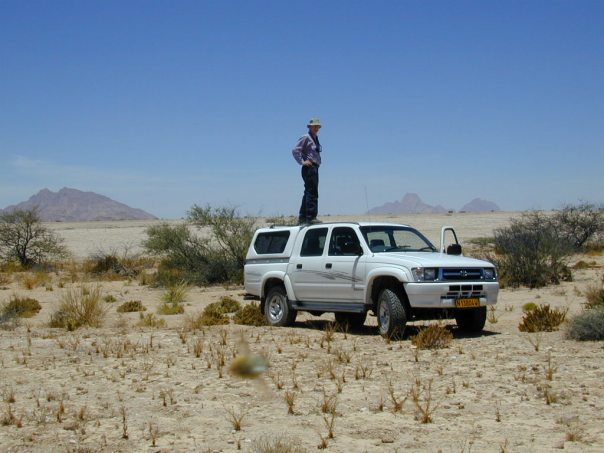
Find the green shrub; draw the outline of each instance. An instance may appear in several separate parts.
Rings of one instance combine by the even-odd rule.
[[[51,230],[44,226],[37,207],[29,210],[15,209],[0,213],[0,260],[7,262],[18,261],[22,267],[27,268],[53,260],[66,257],[68,252],[61,238]]]
[[[42,308],[39,302],[35,299],[26,297],[22,298],[14,294],[9,301],[9,302],[3,305],[0,311],[4,317],[8,317],[11,312],[15,316],[23,318],[29,318],[35,316]]]
[[[589,309],[578,315],[570,319],[566,333],[568,338],[581,341],[593,341],[604,340],[604,307],[601,307],[593,309]]]
[[[224,296],[220,298],[219,304],[224,314],[225,313],[234,313],[241,309],[241,305],[239,301],[229,296]]]
[[[185,302],[189,291],[188,285],[184,281],[176,284],[170,285],[166,290],[162,296],[162,300],[167,304],[179,304]]]
[[[183,279],[190,283],[201,285],[230,282],[240,283],[243,279],[243,266],[248,247],[255,230],[256,218],[239,216],[234,208],[213,208],[209,206],[204,208],[194,205],[188,213],[186,224],[172,226],[167,223],[150,227],[146,231],[148,238],[142,243],[148,253],[162,257],[162,268],[158,272],[158,282],[162,282],[170,276],[170,270],[176,270]],[[190,227],[204,229],[204,238],[194,233]]]
[[[234,323],[236,324],[254,326],[263,326],[268,325],[267,321],[258,304],[253,302],[249,304],[242,307],[236,312],[233,318]]]
[[[525,303],[522,307],[522,311],[525,313],[527,313],[536,310],[538,307],[538,305],[533,302],[527,302],[529,303]]]
[[[112,295],[108,294],[110,295],[106,295],[103,299],[106,303],[111,303],[116,302],[117,299]]]
[[[208,326],[229,324],[229,317],[225,313],[220,303],[214,302],[205,307],[201,314],[200,321],[201,325]]]
[[[145,308],[140,300],[133,300],[125,302],[117,308],[117,312],[121,313],[130,312],[139,312],[146,311],[146,308]]]
[[[577,205],[569,205],[554,213],[551,220],[560,237],[576,249],[582,249],[591,240],[601,234],[604,230],[604,212],[602,208],[587,202],[581,202]]]
[[[447,328],[438,324],[432,324],[427,327],[421,328],[416,336],[411,337],[411,343],[419,349],[439,349],[448,347],[453,339],[453,336]]]
[[[161,318],[157,318],[153,313],[149,313],[145,316],[141,311],[138,326],[141,327],[164,328],[167,324],[165,320]]]
[[[522,214],[521,219],[512,219],[509,227],[496,229],[494,233],[495,249],[496,254],[494,260],[500,273],[500,277],[504,284],[515,287],[525,285],[533,288],[558,283],[563,280],[571,280],[572,276],[565,260],[573,251],[572,245],[562,238],[549,217],[540,212],[535,211]]]
[[[549,304],[540,305],[531,311],[525,312],[524,316],[519,326],[519,330],[523,332],[540,332],[544,331],[549,332],[558,330],[559,326],[564,322],[568,309],[551,309]]]
[[[62,295],[59,309],[51,315],[50,323],[50,327],[64,328],[68,330],[74,330],[82,326],[97,327],[101,327],[106,313],[106,306],[101,303],[101,290],[99,286],[89,287],[82,285],[81,287],[68,289]]]

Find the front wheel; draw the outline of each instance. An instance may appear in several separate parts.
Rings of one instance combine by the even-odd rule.
[[[483,330],[486,321],[487,311],[486,305],[478,308],[468,309],[458,309],[455,314],[456,323],[460,330],[468,332],[479,332]]]
[[[264,306],[264,312],[267,322],[272,326],[287,326],[292,324],[295,320],[297,313],[297,311],[292,308],[287,296],[286,289],[282,286],[274,286],[268,292]]]
[[[399,338],[403,335],[407,320],[407,315],[402,298],[396,291],[386,288],[380,292],[377,305],[378,319],[378,329],[381,336],[388,338]]]

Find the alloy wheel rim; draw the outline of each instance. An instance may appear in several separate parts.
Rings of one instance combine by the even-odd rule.
[[[283,314],[283,310],[282,301],[280,297],[276,296],[269,301],[269,316],[272,321],[276,322],[280,320]]]

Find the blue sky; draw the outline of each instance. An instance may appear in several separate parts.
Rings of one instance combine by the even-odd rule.
[[[310,116],[319,116],[324,125],[320,135],[324,150],[318,214],[357,214],[415,191],[426,202],[456,209],[477,196],[497,202],[503,210],[549,209],[580,200],[604,203],[604,1],[338,1],[314,2],[256,1],[24,1],[0,0],[0,208],[22,201],[44,187],[55,190],[65,186],[99,193],[165,218],[181,218],[192,205],[237,206],[243,214],[297,214],[303,184],[291,150]]]

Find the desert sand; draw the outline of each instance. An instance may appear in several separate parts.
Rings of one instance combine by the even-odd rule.
[[[574,281],[537,290],[502,288],[496,310],[481,335],[469,336],[458,333],[453,320],[448,323],[455,338],[448,349],[417,350],[408,338],[427,322],[411,323],[403,341],[386,341],[375,333],[376,318],[370,316],[362,333],[329,332],[333,315],[318,317],[300,314],[294,327],[278,328],[227,325],[182,332],[183,318],[228,294],[245,304],[243,287],[191,288],[183,315],[159,316],[167,321],[167,328],[137,328],[138,313],[118,314],[115,308],[127,300],[141,300],[149,313],[155,313],[164,290],[140,285],[137,281],[91,281],[117,300],[109,304],[105,326],[71,332],[46,326],[64,291],[83,282],[60,284],[61,275],[53,274],[46,284],[28,291],[14,273],[0,290],[0,304],[15,294],[38,299],[44,308],[34,317],[24,320],[13,330],[0,330],[0,452],[51,451],[222,452],[253,451],[261,438],[269,441],[279,438],[303,451],[316,451],[324,438],[329,452],[501,452],[604,452],[604,343],[566,340],[563,327],[559,332],[527,334],[518,330],[524,303],[533,302],[569,309],[569,316],[581,312],[586,286],[602,280],[603,256],[573,256],[570,265],[581,259],[592,264],[588,269],[574,270]],[[49,225],[63,238],[75,257],[82,258],[99,250],[139,250],[146,226],[153,222],[97,222]],[[437,245],[441,224],[455,225],[461,240],[491,236],[493,229],[507,224],[511,213],[422,215],[389,218],[419,227]],[[271,368],[259,380],[245,380],[228,373],[229,364],[240,346],[242,336],[252,352],[266,355]],[[288,414],[287,396],[294,399],[293,414]],[[242,416],[240,430],[234,421]]]

